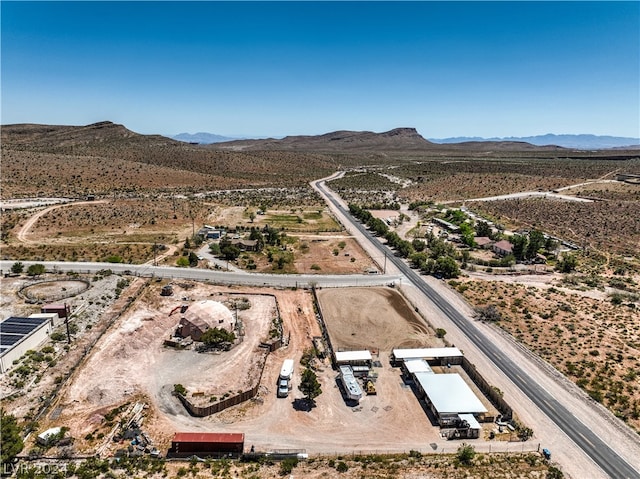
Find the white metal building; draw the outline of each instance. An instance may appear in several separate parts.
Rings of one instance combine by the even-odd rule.
[[[456,422],[460,414],[484,415],[488,411],[459,374],[434,374],[426,372],[416,372],[414,376],[419,392],[423,394],[428,405],[438,420],[441,426],[448,426]]]
[[[452,347],[446,347],[444,348],[428,348],[406,349],[395,349],[392,351],[391,360],[392,364],[396,364],[408,360],[413,359],[436,360],[443,364],[460,364],[462,360],[463,354],[458,348]]]
[[[52,328],[62,323],[62,318],[57,314],[59,313],[36,313],[30,315],[29,318],[44,318],[49,320],[51,324]]]
[[[403,361],[403,366],[407,374],[411,375],[420,372],[428,373],[433,374],[433,371],[425,359],[410,359]]]
[[[49,318],[32,318],[10,317],[3,320],[0,324],[0,373],[4,373],[13,366],[13,361],[20,358],[26,351],[37,348],[50,335],[52,328]]]

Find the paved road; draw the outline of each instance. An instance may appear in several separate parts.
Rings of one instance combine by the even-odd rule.
[[[624,460],[610,447],[588,428],[566,408],[545,390],[531,377],[526,374],[492,342],[436,291],[430,286],[413,270],[409,266],[375,238],[364,225],[345,214],[351,226],[363,235],[419,290],[435,304],[469,339],[477,348],[499,368],[522,391],[570,438],[609,476],[616,479],[628,478],[629,479],[640,478],[640,472]],[[340,211],[344,211],[344,206],[326,186],[323,180],[313,183],[320,193]]]
[[[140,276],[161,278],[182,279],[189,279],[212,282],[222,284],[233,284],[251,286],[290,287],[309,287],[313,285],[321,287],[379,286],[399,282],[401,276],[393,275],[367,274],[353,275],[310,275],[268,274],[236,272],[222,272],[214,270],[143,265],[112,263],[72,262],[47,262],[23,261],[25,268],[32,264],[43,264],[48,271],[58,271],[65,272],[72,271],[80,273],[95,273],[101,270],[108,269],[117,273],[128,273]],[[15,261],[0,261],[0,268],[4,274],[8,272]]]

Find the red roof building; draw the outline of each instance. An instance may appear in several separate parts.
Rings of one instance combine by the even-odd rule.
[[[243,453],[244,445],[244,433],[218,433],[196,432],[181,432],[174,435],[169,455],[175,457],[188,457],[194,455],[201,457],[207,457],[238,456]]]

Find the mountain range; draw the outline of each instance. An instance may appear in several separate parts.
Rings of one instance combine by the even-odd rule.
[[[168,137],[175,140],[189,143],[206,144],[210,144],[231,141],[239,139],[237,138],[224,136],[205,132],[199,132],[194,134],[186,133],[182,133]]]
[[[542,135],[523,137],[501,137],[486,138],[480,137],[454,137],[439,139],[430,138],[430,141],[439,144],[448,144],[468,142],[506,141],[525,142],[530,144],[539,146],[554,145],[566,148],[579,149],[601,149],[629,147],[640,147],[640,138],[606,136],[586,134],[546,134]]]
[[[423,139],[414,128],[398,128],[387,132],[381,133],[346,131],[340,131],[319,135],[310,135],[290,136],[269,139],[245,137],[231,137],[205,132],[199,132],[194,134],[182,133],[168,137],[178,141],[202,145],[232,142],[237,142],[233,146],[239,149],[252,148],[253,142],[260,141],[262,146],[270,149],[277,146],[279,148],[290,146],[294,143],[309,142],[318,145],[322,143],[335,141],[345,144],[352,148],[369,141],[377,135],[384,137],[402,136],[404,140],[409,139],[413,147],[431,146],[441,144],[445,145],[465,143],[469,145],[480,143],[510,143],[514,145],[525,143],[536,146],[556,146],[564,148],[587,150],[596,149],[627,148],[640,148],[640,138],[584,134],[550,134],[521,137],[465,137],[467,136]],[[408,129],[412,134],[407,134]]]

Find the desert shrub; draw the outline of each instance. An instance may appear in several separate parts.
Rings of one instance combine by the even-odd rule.
[[[283,475],[291,474],[293,470],[298,464],[298,459],[296,458],[288,458],[284,460],[283,460],[280,465],[280,475],[285,476]]]

